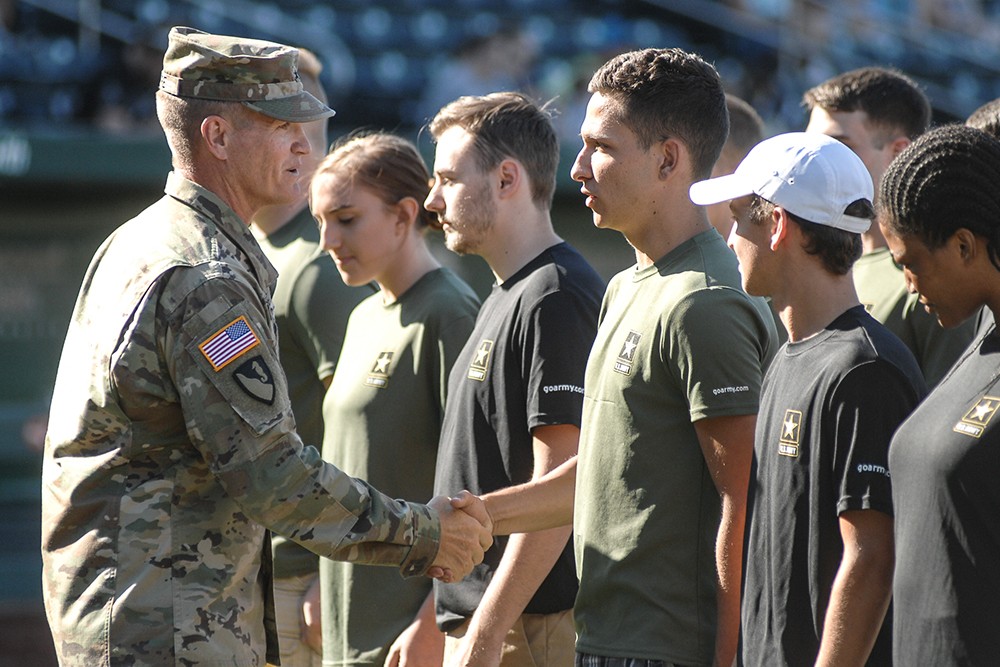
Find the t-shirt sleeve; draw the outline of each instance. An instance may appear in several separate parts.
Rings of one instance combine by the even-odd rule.
[[[770,328],[745,294],[732,288],[706,288],[689,294],[679,301],[668,317],[661,353],[664,362],[688,400],[691,422],[716,417],[755,414],[758,408],[761,385],[769,346]]]
[[[177,389],[188,435],[228,494],[256,521],[319,554],[332,558],[398,566],[405,575],[420,574],[429,567],[436,553],[439,528],[436,515],[426,507],[390,499],[373,488],[323,461],[313,447],[304,448],[294,428],[285,379],[279,365],[269,319],[256,294],[240,281],[214,277],[191,290],[170,313],[163,313],[163,348],[168,372]]]
[[[313,258],[301,271],[297,277],[292,292],[288,321],[296,343],[310,360],[319,380],[333,375],[343,343],[349,316],[358,303],[372,293],[372,289],[365,287],[350,287],[344,284],[332,260],[324,254]]]
[[[851,370],[840,382],[832,395],[830,420],[832,431],[829,435],[833,440],[833,479],[837,487],[837,514],[850,510],[874,509],[892,516],[891,482],[888,467],[888,454],[889,444],[896,429],[914,408],[918,399],[913,388],[896,368],[884,361],[876,360],[859,366]]]
[[[544,425],[570,424],[580,426],[583,400],[583,385],[587,360],[596,334],[600,297],[563,289],[546,294],[531,311],[524,333],[523,368],[522,376],[525,380],[526,411],[529,430]]]

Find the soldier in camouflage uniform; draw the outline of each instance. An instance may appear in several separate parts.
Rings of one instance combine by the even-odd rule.
[[[174,158],[164,197],[112,234],[98,251],[85,278],[64,347],[52,403],[43,470],[43,585],[46,609],[61,665],[87,667],[126,665],[261,665],[278,660],[272,615],[268,528],[285,535],[322,556],[398,567],[404,576],[427,574],[445,579],[464,576],[491,543],[485,511],[477,505],[476,518],[452,509],[446,497],[434,498],[427,506],[395,501],[326,463],[296,435],[284,377],[279,366],[271,293],[277,276],[246,226],[260,206],[291,201],[299,190],[298,164],[310,149],[299,123],[329,117],[334,112],[303,90],[295,68],[296,50],[267,42],[210,35],[187,28],[173,28],[166,53],[156,107]]]

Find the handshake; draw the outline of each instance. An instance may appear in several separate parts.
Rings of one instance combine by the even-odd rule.
[[[459,581],[469,574],[474,566],[482,562],[485,552],[492,544],[493,521],[482,499],[465,490],[454,497],[436,496],[427,505],[437,512],[440,520],[440,541],[438,551],[427,575],[444,583],[450,583]]]

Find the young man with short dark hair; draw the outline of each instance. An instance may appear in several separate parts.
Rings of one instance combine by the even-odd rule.
[[[581,131],[583,144],[570,174],[580,183],[596,227],[620,231],[635,249],[637,264],[613,278],[605,295],[599,330],[587,366],[584,410],[576,488],[574,526],[579,592],[576,603],[578,665],[612,665],[635,659],[689,665],[731,664],[736,651],[745,501],[760,383],[774,348],[774,325],[767,304],[741,290],[735,257],[709,223],[704,210],[687,199],[690,183],[708,177],[729,132],[725,96],[716,70],[698,56],[676,49],[648,49],[619,55],[598,69],[589,85],[591,96]]]

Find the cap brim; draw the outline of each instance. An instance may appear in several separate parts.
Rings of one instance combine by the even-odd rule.
[[[304,91],[296,95],[277,99],[264,100],[244,101],[244,105],[263,114],[276,119],[291,122],[308,122],[320,120],[334,116],[336,112],[308,92]]]
[[[689,196],[692,202],[698,205],[709,205],[727,201],[748,195],[753,193],[753,186],[737,173],[726,175],[694,183],[689,187]]]

